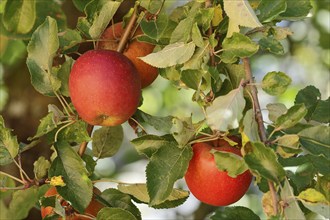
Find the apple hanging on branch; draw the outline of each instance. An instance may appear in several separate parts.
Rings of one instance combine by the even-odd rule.
[[[138,27],[131,38],[123,52],[126,57],[130,59],[135,66],[140,76],[141,80],[141,88],[144,88],[148,86],[157,78],[158,74],[158,69],[142,61],[139,57],[143,57],[148,55],[148,54],[152,53],[155,46],[151,44],[143,42],[138,41],[136,37],[143,35],[143,33],[140,27]],[[100,39],[97,44],[97,49],[115,50],[117,49],[119,42],[123,35],[124,31],[122,21],[107,28],[103,33]]]
[[[193,156],[190,161],[188,169],[185,175],[185,179],[188,187],[193,195],[199,200],[207,204],[215,206],[227,206],[239,200],[247,191],[252,180],[252,175],[248,170],[239,175],[235,178],[229,176],[227,171],[222,171],[217,168],[214,156],[210,151],[213,150],[223,152],[229,152],[239,156],[241,156],[240,150],[237,148],[232,146],[226,141],[222,139],[210,142],[201,142],[193,144]],[[240,143],[239,139],[231,137],[234,141]]]
[[[113,126],[121,124],[130,118],[136,110],[139,104],[141,92],[140,78],[134,65],[128,58],[119,52],[107,50],[92,50],[86,52],[77,59],[72,68],[69,79],[69,88],[71,100],[79,115],[83,120],[92,125],[109,126]]]

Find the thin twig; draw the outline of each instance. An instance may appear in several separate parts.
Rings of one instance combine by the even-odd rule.
[[[26,183],[22,180],[16,177],[2,171],[0,171],[0,174],[8,177],[20,183],[24,184]]]
[[[22,165],[19,165],[15,159],[13,161],[16,166],[17,166],[20,171],[21,172],[22,172],[27,179],[28,181],[32,182],[32,180],[23,169],[21,166]]]
[[[266,130],[263,121],[263,117],[261,111],[260,105],[257,93],[257,89],[255,85],[252,83],[254,83],[253,75],[251,71],[250,63],[248,58],[243,58],[243,62],[246,75],[246,80],[253,84],[250,85],[249,86],[253,102],[254,109],[256,121],[258,125],[258,130],[260,138],[263,143],[267,142]],[[268,180],[268,184],[272,197],[273,206],[274,214],[277,215],[278,211],[278,197],[275,188],[274,184],[272,181]]]

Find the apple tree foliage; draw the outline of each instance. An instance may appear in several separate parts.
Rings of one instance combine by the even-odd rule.
[[[197,102],[204,113],[204,119],[194,123],[191,117],[181,118],[174,116],[161,117],[148,114],[138,109],[130,121],[137,135],[131,142],[138,153],[149,160],[146,170],[146,182],[133,184],[119,183],[116,188],[107,189],[100,196],[106,207],[99,212],[95,219],[142,219],[140,212],[133,202],[146,204],[156,209],[167,209],[182,205],[189,195],[188,191],[174,187],[177,180],[183,178],[192,155],[191,144],[203,137],[209,138],[224,137],[229,134],[241,135],[243,144],[242,150],[243,160],[239,160],[240,166],[234,166],[238,158],[219,154],[215,158],[219,169],[228,170],[233,177],[249,169],[255,177],[255,183],[263,194],[262,202],[265,214],[272,219],[305,219],[311,212],[330,218],[330,200],[329,189],[330,179],[329,98],[322,100],[320,90],[311,84],[299,91],[295,98],[294,105],[289,108],[280,103],[268,103],[266,107],[270,121],[263,132],[259,122],[260,118],[253,93],[255,83],[269,95],[277,96],[285,92],[293,80],[286,73],[275,70],[265,74],[261,82],[256,82],[246,74],[249,70],[249,58],[259,53],[285,54],[281,41],[293,32],[276,24],[282,21],[297,21],[305,18],[312,8],[310,0],[205,0],[188,1],[170,11],[163,8],[167,1],[153,0],[142,0],[135,3],[135,12],[138,16],[137,22],[144,33],[137,39],[156,45],[154,52],[140,59],[158,68],[160,76],[168,80],[179,89],[193,89],[192,102]],[[31,83],[38,92],[46,96],[56,97],[63,105],[59,106],[49,104],[49,113],[40,119],[40,124],[34,136],[29,138],[28,143],[18,143],[15,132],[6,127],[5,120],[0,116],[0,166],[17,163],[17,158],[42,138],[47,140],[48,145],[54,152],[50,158],[40,157],[34,164],[34,179],[12,177],[1,171],[1,218],[24,219],[32,207],[43,205],[55,206],[55,214],[46,219],[54,219],[65,214],[62,206],[42,196],[50,185],[55,185],[60,195],[71,204],[74,209],[82,213],[92,199],[93,182],[97,180],[93,172],[98,159],[111,157],[117,153],[122,144],[124,132],[121,126],[97,128],[91,136],[87,130],[88,125],[79,118],[70,102],[68,79],[74,60],[71,55],[77,51],[82,43],[96,41],[112,20],[122,1],[100,0],[73,0],[75,7],[86,15],[77,20],[76,28],[68,29],[65,15],[61,8],[62,1],[21,0],[0,2],[1,34],[26,43],[27,56],[26,63],[31,75]],[[228,207],[211,213],[211,219],[261,219],[247,207]],[[76,150],[83,142],[91,142],[92,150],[79,155]],[[143,129],[139,126],[151,126],[157,133]],[[11,201],[7,207],[3,199],[11,197]],[[123,19],[127,22],[134,8]],[[296,167],[296,172],[290,171],[287,167]],[[266,139],[261,137],[260,133],[265,133]],[[267,181],[275,187],[271,190]],[[278,209],[274,210],[274,198]],[[53,62],[61,57],[62,62]]]

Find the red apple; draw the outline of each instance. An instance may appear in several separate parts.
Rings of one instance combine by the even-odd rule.
[[[74,210],[69,204],[68,202],[64,201],[61,203],[64,208],[65,206],[66,212],[66,220],[87,220],[92,218],[90,217],[96,217],[98,212],[105,206],[103,205],[94,198],[92,198],[91,202],[85,210],[84,216],[85,215],[87,216],[85,217],[77,214]],[[54,208],[49,206],[47,207],[41,207],[41,214],[42,218],[44,218],[48,215],[54,214],[53,213]],[[57,191],[55,187],[51,187],[45,194],[44,196],[47,197],[58,195]],[[94,193],[98,194],[102,193],[96,188],[93,189]],[[59,220],[63,219],[59,218]]]
[[[224,140],[219,140],[218,142],[197,143],[193,145],[193,157],[190,162],[188,169],[185,175],[185,179],[188,187],[194,196],[201,201],[207,204],[215,206],[227,206],[239,200],[247,191],[252,180],[252,176],[250,172],[246,171],[235,178],[229,177],[226,171],[220,171],[216,166],[214,155],[209,151],[212,149],[219,151],[231,152],[237,155],[241,156],[239,149],[231,146]],[[210,145],[210,143],[217,144],[217,147]]]
[[[153,52],[154,45],[143,42],[137,41],[136,37],[143,34],[142,30],[139,27],[135,32],[131,42],[129,42],[127,46],[123,52],[123,54],[131,60],[137,69],[141,79],[141,87],[144,88],[151,84],[155,80],[158,75],[158,69],[142,61],[139,57],[143,57]],[[112,50],[116,50],[119,42],[124,32],[124,30],[122,26],[122,22],[113,25],[106,29],[102,35],[97,45],[97,48],[102,49]]]
[[[121,124],[130,118],[134,113],[138,107],[141,94],[141,90],[140,79],[136,69],[130,60],[125,56],[119,52],[107,50],[92,50],[83,54],[77,59],[72,68],[69,79],[69,89],[71,100],[79,115],[83,120],[92,125],[113,126]]]

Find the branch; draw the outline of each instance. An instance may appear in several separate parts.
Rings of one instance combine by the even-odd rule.
[[[266,130],[264,124],[259,101],[257,93],[257,89],[255,85],[253,84],[251,86],[250,84],[250,89],[253,101],[254,108],[256,121],[258,125],[258,130],[260,138],[263,143],[267,142]],[[274,214],[277,215],[278,211],[278,201],[277,194],[275,188],[274,183],[268,180],[268,185],[272,196],[273,208]],[[254,83],[254,80],[253,75],[251,71],[250,63],[248,58],[243,58],[244,67],[246,75],[246,79],[247,81],[248,79],[249,83]]]
[[[126,46],[126,45],[130,38],[130,34],[135,24],[137,19],[136,8],[135,8],[131,17],[125,30],[124,31],[122,38],[121,38],[116,51],[122,53],[124,50]],[[87,147],[88,142],[82,142],[79,148],[78,154],[81,156],[83,155]],[[90,136],[94,127],[93,125],[88,124],[87,130],[89,135]]]

